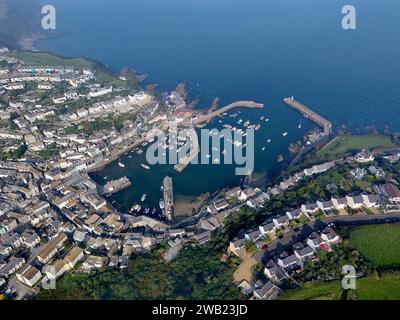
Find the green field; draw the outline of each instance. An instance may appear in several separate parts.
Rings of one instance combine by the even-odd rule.
[[[287,291],[282,295],[280,297],[281,300],[339,300],[341,293],[341,287],[339,282],[325,283],[313,282],[306,283],[300,288]]]
[[[352,155],[352,153],[363,150],[363,149],[370,150],[382,150],[399,147],[395,143],[394,144],[389,136],[379,135],[348,135],[344,136],[337,136],[316,153],[319,160],[332,160]]]
[[[370,277],[357,279],[356,286],[356,290],[353,291],[348,295],[358,300],[396,300],[400,299],[400,275],[386,275],[379,279]],[[340,299],[342,290],[339,281],[335,282],[326,283],[314,282],[305,283],[301,288],[287,291],[279,298],[282,300],[335,300]]]
[[[38,52],[24,51],[22,52],[14,52],[7,54],[10,56],[22,60],[26,63],[31,65],[42,66],[70,66],[78,68],[92,68],[95,64],[95,62],[86,59],[80,58],[66,58],[51,54],[43,52]]]
[[[385,269],[390,268],[395,268],[400,266],[400,224],[387,224],[383,225],[375,225],[358,227],[350,231],[350,240],[357,250],[367,259],[373,263],[376,267]]]

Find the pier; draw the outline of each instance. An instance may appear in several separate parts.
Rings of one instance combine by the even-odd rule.
[[[197,156],[200,150],[197,134],[194,128],[192,128],[190,134],[190,140],[192,145],[190,150],[190,154],[180,159],[178,159],[179,163],[174,166],[174,169],[178,172],[182,172]]]
[[[208,113],[209,114],[199,115],[194,121],[194,125],[201,125],[199,124],[209,123],[212,119],[221,115],[235,108],[243,107],[250,108],[256,108],[260,109],[264,107],[264,104],[257,103],[253,101],[237,101],[215,111]]]
[[[297,101],[292,97],[290,98],[286,98],[282,101],[286,104],[299,112],[314,122],[318,125],[323,128],[323,132],[324,136],[328,136],[328,135],[332,134],[332,123],[313,111],[304,105]]]

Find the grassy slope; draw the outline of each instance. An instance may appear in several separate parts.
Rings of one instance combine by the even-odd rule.
[[[356,299],[361,300],[396,300],[400,299],[400,276],[396,275],[387,275],[379,279],[369,277],[367,278],[358,279],[356,284],[357,288],[355,292]],[[313,282],[305,284],[302,288],[291,290],[284,293],[280,298],[282,300],[336,300],[340,298],[341,293],[340,282],[327,283]]]
[[[66,58],[51,54],[43,52],[36,52],[25,51],[21,52],[13,52],[8,55],[22,60],[28,64],[32,65],[41,66],[70,66],[84,68],[89,68],[94,67],[95,63],[89,60],[82,58]]]
[[[312,282],[304,284],[302,288],[287,291],[279,298],[282,300],[335,300],[339,299],[341,292],[340,284],[338,282],[326,283]]]
[[[335,138],[321,149],[317,153],[317,157],[321,159],[336,159],[345,156],[351,155],[352,152],[359,151],[363,149],[372,150],[381,150],[399,147],[391,141],[390,137],[382,135],[352,135],[350,136],[339,136]]]
[[[350,239],[353,244],[361,254],[379,268],[392,268],[400,266],[400,224],[388,225],[375,225],[359,227],[354,229],[350,232]]]

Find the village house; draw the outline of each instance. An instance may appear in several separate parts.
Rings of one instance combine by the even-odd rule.
[[[28,264],[23,267],[16,273],[16,278],[17,276],[18,280],[24,283],[30,287],[33,287],[39,281],[42,276],[41,272],[35,267]]]
[[[354,156],[354,160],[360,163],[366,163],[374,161],[375,157],[374,156],[371,152],[364,150],[360,151],[362,152],[357,153],[355,157]]]
[[[258,300],[272,300],[277,298],[280,292],[280,289],[274,285],[271,281],[268,281],[259,288],[254,291],[254,297]]]

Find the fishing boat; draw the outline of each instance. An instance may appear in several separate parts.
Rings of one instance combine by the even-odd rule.
[[[287,137],[287,134],[289,133],[285,132],[281,135],[285,137],[286,135]]]
[[[119,167],[123,168],[126,166],[121,162],[119,161],[118,163]]]
[[[150,170],[150,167],[148,165],[142,164],[141,165],[142,167],[147,170]]]
[[[147,194],[143,194],[141,198],[141,202],[145,201],[147,197]]]

